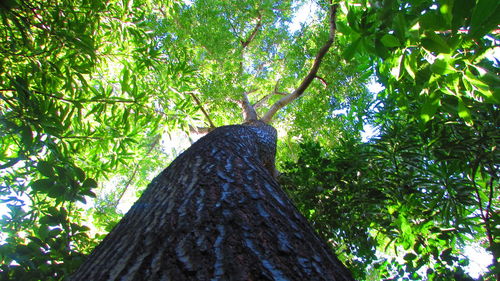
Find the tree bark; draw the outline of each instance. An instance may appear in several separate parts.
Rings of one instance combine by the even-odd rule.
[[[353,280],[350,273],[332,253],[327,244],[318,237],[306,220],[293,205],[276,181],[273,175],[276,144],[276,132],[274,128],[259,121],[254,121],[251,125],[237,125],[220,127],[199,140],[183,153],[148,186],[141,197],[119,223],[93,252],[70,280],[296,280]]]

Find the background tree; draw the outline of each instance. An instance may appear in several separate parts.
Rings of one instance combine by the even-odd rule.
[[[87,253],[121,216],[115,207],[122,193],[138,194],[155,173],[173,158],[163,153],[164,131],[240,123],[237,103],[245,92],[253,105],[270,105],[297,88],[329,34],[324,7],[310,13],[312,20],[295,29],[289,27],[301,1],[199,1],[181,3],[153,1],[88,1],[77,3],[62,1],[1,2],[0,80],[2,199],[7,209],[1,223],[4,242],[0,247],[2,275],[12,279],[58,279],[77,267],[81,259],[75,258]],[[498,61],[493,52],[498,48],[498,1],[395,1],[339,2],[336,41],[306,93],[276,114],[274,124],[279,131],[278,164],[297,204],[326,238],[342,238],[350,253],[339,247],[339,257],[352,266],[358,279],[386,277],[439,280],[465,269],[463,246],[478,244],[492,252],[494,263],[498,261],[498,148]],[[329,165],[313,165],[302,162],[315,145],[301,143],[319,143],[319,159],[328,159]],[[373,73],[385,89],[374,97],[364,87]],[[377,128],[379,135],[365,144],[359,134],[368,122]],[[345,214],[342,225],[332,224],[338,214]],[[80,203],[95,195],[92,208]],[[112,192],[105,188],[106,179],[111,179]],[[490,275],[498,271],[498,266],[490,267]]]

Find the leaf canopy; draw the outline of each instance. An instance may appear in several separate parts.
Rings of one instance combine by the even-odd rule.
[[[75,270],[87,255],[123,215],[115,206],[127,197],[138,197],[151,178],[176,156],[167,149],[168,135],[191,134],[209,127],[242,122],[239,102],[246,96],[260,117],[282,97],[293,92],[309,72],[319,50],[331,36],[327,1],[271,0],[222,1],[218,0],[175,1],[166,0],[80,1],[9,1],[0,2],[0,178],[1,219],[0,274],[4,280],[61,280]],[[498,279],[499,266],[498,165],[499,89],[498,33],[500,2],[491,0],[375,0],[338,2],[334,42],[303,95],[279,111],[272,120],[280,135],[277,164],[283,174],[279,180],[303,213],[360,280],[437,280],[464,279],[469,261],[463,249],[477,244],[493,256],[493,262],[482,278],[490,280]],[[362,132],[369,124],[378,134],[363,143]],[[371,93],[367,86],[375,80],[384,87],[378,94]],[[300,23],[297,18],[305,10],[308,20]]]

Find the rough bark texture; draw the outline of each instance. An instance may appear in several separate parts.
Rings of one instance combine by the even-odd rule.
[[[94,251],[78,271],[72,276],[71,280],[299,280],[353,280],[349,272],[331,252],[327,244],[318,237],[305,219],[292,204],[273,177],[276,137],[275,129],[258,121],[254,121],[249,125],[237,125],[220,127],[198,141],[182,154],[149,185],[142,196],[114,229]]]

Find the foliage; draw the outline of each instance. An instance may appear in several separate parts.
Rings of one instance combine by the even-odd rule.
[[[498,278],[498,209],[495,199],[498,195],[498,105],[499,99],[498,58],[492,58],[493,49],[498,47],[497,37],[491,32],[499,23],[492,15],[499,10],[499,4],[486,1],[388,1],[344,5],[345,21],[339,21],[339,41],[347,46],[342,53],[343,59],[356,60],[370,58],[376,67],[376,76],[385,88],[376,98],[376,103],[366,118],[372,124],[378,126],[380,137],[372,139],[369,144],[361,144],[349,138],[341,139],[340,144],[320,148],[318,143],[303,142],[297,161],[284,163],[285,183],[303,213],[311,219],[318,230],[326,238],[347,245],[347,249],[340,248],[340,255],[345,254],[360,278],[365,278],[367,264],[373,263],[372,279],[393,278],[444,280],[463,277],[463,268],[468,262],[463,256],[463,247],[473,241],[482,243],[494,256],[488,279]],[[399,256],[400,260],[383,258],[389,256]],[[427,268],[422,277],[421,267]]]
[[[25,1],[0,1],[0,177],[0,199],[6,208],[1,219],[0,274],[4,280],[60,280],[74,270],[82,260],[122,216],[116,207],[123,196],[138,195],[152,177],[172,159],[163,149],[164,134],[196,127],[217,126],[240,122],[240,110],[235,102],[246,93],[261,115],[267,107],[294,89],[307,72],[317,52],[329,36],[325,16],[327,3],[319,1],[307,24],[291,29],[295,14],[306,1],[291,0],[239,1],[208,0],[188,1],[147,0]],[[325,57],[318,73],[304,95],[278,113],[274,122],[280,133],[279,154],[284,184],[298,206],[360,278],[393,278],[445,280],[461,275],[467,261],[462,252],[464,244],[480,241],[498,259],[498,190],[498,121],[499,85],[498,60],[492,55],[498,46],[497,26],[500,3],[490,0],[375,0],[371,1],[341,1],[337,16],[336,45]],[[359,135],[367,122],[377,127],[381,135],[364,144]],[[373,98],[364,85],[373,74],[386,89]]]
[[[473,136],[463,139],[471,130],[452,136],[446,134],[455,134],[453,128],[432,142],[423,134],[414,134],[410,128],[394,124],[382,132],[381,136],[370,143],[342,142],[333,149],[326,149],[314,142],[306,142],[301,145],[300,155],[296,162],[288,162],[283,165],[282,184],[289,192],[299,208],[312,222],[314,226],[323,237],[331,240],[339,255],[349,261],[350,268],[355,270],[360,280],[365,278],[367,265],[371,265],[379,275],[376,279],[394,277],[420,280],[424,277],[431,280],[448,280],[454,276],[461,275],[468,261],[463,252],[463,247],[478,237],[484,237],[485,229],[481,227],[481,219],[477,214],[479,208],[476,193],[490,190],[496,183],[496,175],[486,172],[477,176],[485,186],[480,186],[470,177],[464,176],[463,171],[473,171],[463,166],[465,156],[476,156],[479,138]],[[492,161],[497,151],[483,158],[485,162]],[[423,277],[421,267],[427,268]],[[388,258],[399,255],[400,259]]]
[[[162,97],[147,94],[160,85],[148,82],[154,75],[154,66],[162,63],[155,40],[148,33],[146,23],[154,17],[148,2],[117,2],[85,1],[77,4],[72,1],[9,1],[0,11],[2,22],[2,37],[0,57],[1,139],[2,181],[0,194],[10,213],[2,217],[1,223],[4,243],[0,247],[1,273],[4,278],[20,280],[59,279],[73,271],[102,237],[89,229],[84,205],[88,199],[96,196],[97,179],[103,179],[117,170],[123,173],[138,156],[146,153],[153,137],[161,133],[166,124],[159,126],[159,122],[179,113],[158,102]],[[106,68],[121,69],[121,73],[105,72]]]

